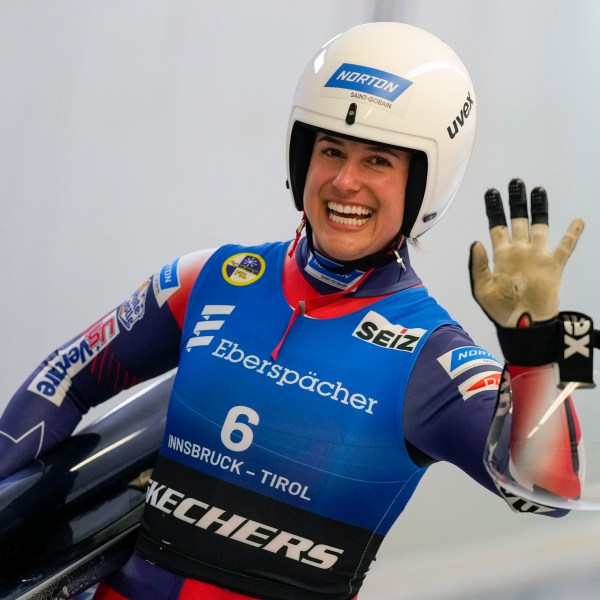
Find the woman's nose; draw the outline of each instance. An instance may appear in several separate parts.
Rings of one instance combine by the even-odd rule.
[[[350,159],[345,159],[333,181],[334,186],[341,191],[348,193],[358,191],[361,185],[360,180],[360,169],[357,161]]]

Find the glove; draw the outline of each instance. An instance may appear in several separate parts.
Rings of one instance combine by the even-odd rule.
[[[563,269],[584,228],[584,222],[580,219],[573,220],[557,247],[552,252],[547,248],[548,232],[548,205],[546,191],[538,186],[531,192],[531,227],[528,220],[527,197],[524,182],[514,178],[509,184],[509,201],[512,237],[509,232],[500,194],[496,189],[489,189],[485,195],[486,213],[488,217],[493,254],[493,271],[490,271],[487,253],[480,241],[471,245],[469,263],[472,293],[475,299],[489,318],[498,326],[504,328],[528,327],[533,324],[554,319],[559,314],[559,288]]]

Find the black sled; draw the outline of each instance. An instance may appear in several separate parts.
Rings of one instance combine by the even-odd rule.
[[[65,600],[83,592],[120,567],[131,554],[143,508],[146,484],[160,447],[164,431],[167,405],[175,374],[169,373],[144,389],[52,450],[0,483],[0,600]]]

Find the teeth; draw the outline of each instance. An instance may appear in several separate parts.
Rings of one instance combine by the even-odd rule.
[[[333,211],[340,214],[346,214],[359,215],[370,216],[372,213],[372,209],[360,206],[352,205],[345,205],[329,201],[327,205],[328,211]]]
[[[340,224],[353,226],[357,227],[363,225],[368,222],[368,218],[364,218],[360,219],[358,218],[354,218],[342,217],[334,213],[329,212],[329,216],[330,220]]]

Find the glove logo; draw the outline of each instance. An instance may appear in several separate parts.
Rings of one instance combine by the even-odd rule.
[[[588,359],[590,355],[590,336],[591,322],[588,320],[580,320],[578,321],[565,321],[564,324],[565,333],[564,340],[565,343],[564,358],[567,359],[578,353]]]

